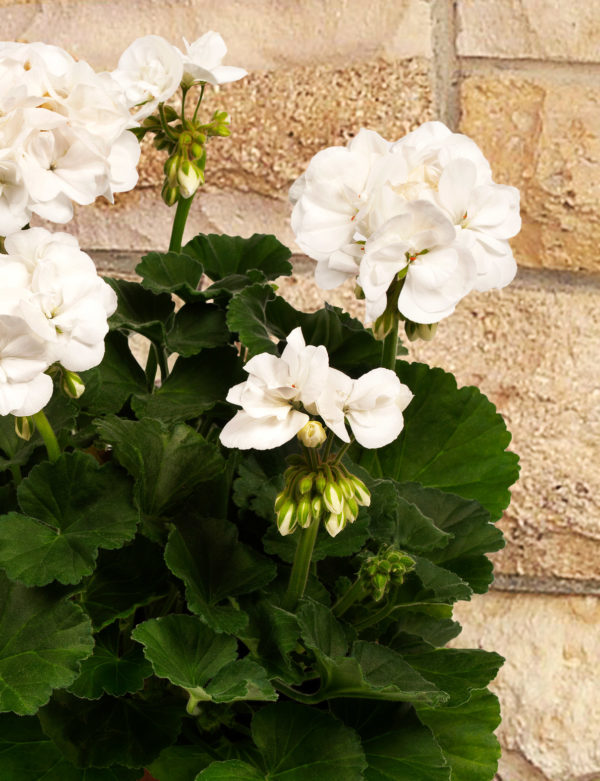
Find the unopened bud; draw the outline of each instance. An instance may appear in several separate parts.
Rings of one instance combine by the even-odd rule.
[[[376,339],[382,341],[393,329],[398,327],[398,312],[394,310],[387,308],[381,316],[377,318],[372,327],[373,333]]]
[[[61,388],[66,395],[73,399],[79,399],[85,390],[85,385],[77,373],[64,369],[63,370],[61,381]]]
[[[288,497],[287,492],[283,491],[276,496],[274,507],[276,513],[279,511]]]
[[[315,481],[315,488],[319,494],[323,494],[327,483],[327,479],[323,472],[318,472]]]
[[[174,186],[169,185],[166,181],[162,189],[161,195],[163,200],[167,206],[173,206],[177,202],[178,196],[178,188]]]
[[[303,496],[298,503],[297,507],[296,518],[299,525],[303,528],[308,527],[312,521],[311,506],[310,498],[307,496]]]
[[[363,289],[360,285],[356,284],[354,290],[355,297],[359,300],[364,300],[365,298],[365,294]]]
[[[328,481],[323,492],[323,498],[325,505],[330,512],[331,513],[337,515],[342,513],[344,505],[344,497],[341,489],[337,482]]]
[[[354,498],[351,498],[346,500],[344,511],[348,520],[352,523],[357,518],[359,510],[359,506],[357,502]]]
[[[350,479],[354,488],[354,497],[359,505],[364,506],[370,506],[371,500],[371,495],[364,482],[354,475]]]
[[[190,152],[192,156],[196,159],[198,159],[202,157],[204,153],[204,148],[200,143],[195,142],[190,145]]]
[[[283,503],[277,514],[277,524],[280,534],[284,536],[290,534],[295,529],[296,523],[296,506],[294,502],[288,498],[286,502]]]
[[[336,513],[331,513],[325,523],[326,529],[330,536],[334,537],[341,531],[342,531],[345,525],[345,522],[343,513],[335,514]]]
[[[177,178],[180,192],[183,198],[187,199],[192,197],[198,188],[202,181],[201,173],[195,165],[188,160],[183,160],[178,171]]]
[[[301,443],[310,448],[318,447],[326,440],[327,435],[321,423],[317,421],[308,421],[300,430],[297,435],[297,436]]]
[[[180,118],[177,112],[173,107],[169,105],[163,104],[163,113],[167,122],[171,122]]]
[[[301,495],[307,494],[311,491],[316,473],[312,472],[311,473],[305,474],[300,480],[298,484],[298,490]]]
[[[33,431],[32,423],[30,418],[26,416],[21,417],[17,416],[15,418],[15,432],[18,437],[22,440],[29,441],[32,435]]]
[[[426,341],[432,340],[435,335],[437,329],[438,323],[424,324],[414,323],[410,321],[405,321],[405,333],[410,342],[419,339]]]
[[[311,500],[311,514],[314,519],[317,520],[321,517],[324,509],[324,503],[321,495],[314,495]]]
[[[170,155],[165,162],[163,170],[166,177],[169,185],[172,187],[177,184],[178,168],[181,158],[177,155]]]
[[[354,498],[355,490],[354,492],[354,487],[350,480],[342,477],[338,481],[343,493],[344,497],[346,500]]]

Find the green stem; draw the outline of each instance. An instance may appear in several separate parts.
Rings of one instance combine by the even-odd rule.
[[[193,116],[192,122],[195,123],[200,105],[202,101],[206,84],[204,81],[201,85],[201,90]]]
[[[16,488],[20,484],[22,477],[20,466],[17,464],[11,464],[10,468],[15,486]]]
[[[273,682],[274,687],[280,692],[297,701],[307,704],[311,704],[315,702],[315,696],[301,693],[297,691],[279,679],[275,679]]]
[[[327,439],[321,457],[322,461],[325,462],[328,460],[331,450],[335,436],[333,431],[329,430]]]
[[[185,119],[185,106],[186,98],[190,87],[182,86],[182,94],[181,111],[181,115],[182,123]]]
[[[313,471],[316,471],[318,467],[317,455],[315,451],[315,448],[311,448],[303,445],[303,449],[310,465],[310,466]]]
[[[154,350],[155,351],[161,376],[161,384],[163,384],[169,375],[169,372],[167,358],[167,354],[164,348],[157,344],[153,344]]]
[[[350,442],[344,444],[336,454],[333,463],[336,464],[340,463],[342,458],[347,451],[354,442],[356,440],[352,437]]]
[[[384,339],[382,353],[382,358],[381,363],[383,368],[394,370],[396,365],[398,344],[398,321],[396,318],[394,326]]]
[[[364,586],[362,580],[358,579],[352,585],[343,596],[339,598],[332,608],[332,611],[335,616],[339,617],[345,613],[354,603],[363,599],[368,594]]]
[[[193,198],[193,196],[189,198],[184,198],[180,195],[178,198],[177,207],[173,225],[169,247],[169,251],[177,252],[181,251],[183,235],[185,226]]]
[[[157,352],[153,343],[150,343],[150,348],[148,353],[145,371],[147,388],[150,393],[153,390],[155,381],[157,366]]]
[[[160,103],[158,109],[159,107],[159,114],[162,128],[168,138],[176,143],[178,141],[178,137],[174,134],[172,130],[169,126],[164,113],[164,103]]]
[[[50,462],[54,462],[61,456],[61,451],[55,434],[43,410],[41,410],[32,416],[35,424],[44,442]]]
[[[299,600],[303,595],[307,582],[312,555],[319,528],[319,521],[315,519],[307,529],[300,529],[298,533],[299,537],[287,591],[283,601],[282,606],[285,610],[292,611],[295,609]]]

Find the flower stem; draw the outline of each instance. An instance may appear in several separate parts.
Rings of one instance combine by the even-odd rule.
[[[335,616],[339,617],[345,613],[354,603],[363,599],[368,594],[361,579],[357,579],[352,585],[337,601],[332,607],[332,611]]]
[[[19,464],[11,464],[10,468],[15,486],[15,488],[18,487],[21,482],[22,478],[21,470]]]
[[[386,336],[383,342],[382,357],[381,363],[383,368],[395,370],[397,357],[398,339],[398,320],[396,319],[394,326],[390,332]]]
[[[202,82],[200,94],[195,109],[193,116],[192,122],[196,121],[199,108],[202,101],[206,85],[206,82]]]
[[[169,375],[168,363],[167,359],[168,357],[165,349],[158,344],[153,343],[154,348],[160,371],[161,379],[161,385],[163,384]]]
[[[164,111],[164,104],[160,102],[159,107],[159,114],[162,128],[166,136],[172,141],[177,142],[178,138],[173,132],[168,123]]]
[[[298,543],[286,594],[283,601],[282,605],[285,610],[292,611],[295,609],[299,600],[303,595],[307,582],[312,555],[316,540],[319,528],[319,521],[315,519],[307,529],[300,529],[299,534]]]
[[[178,198],[177,207],[172,230],[169,247],[169,251],[177,252],[181,252],[183,233],[193,198],[193,196],[189,198],[184,198],[180,195]]]
[[[155,381],[157,366],[157,352],[153,343],[150,343],[150,346],[147,358],[145,370],[147,388],[150,393],[153,390]]]
[[[61,451],[55,434],[43,410],[41,410],[32,416],[35,424],[44,442],[50,462],[55,462],[61,456]]]

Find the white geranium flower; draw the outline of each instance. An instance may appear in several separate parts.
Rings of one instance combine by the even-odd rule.
[[[299,409],[312,405],[320,394],[326,381],[328,369],[328,355],[325,347],[306,345],[300,328],[296,328],[289,334],[281,359],[266,352],[256,356],[244,366],[249,375],[247,380],[231,388],[226,400],[243,408],[223,428],[220,438],[224,446],[245,449],[269,449],[282,445],[296,435],[309,420],[309,415]]]
[[[30,328],[26,320],[17,314],[8,314],[0,313],[0,415],[9,415],[24,416],[36,414],[47,404],[51,397],[53,386],[51,378],[44,373],[49,366],[46,356],[46,344]]]
[[[413,397],[412,392],[401,382],[393,371],[383,368],[377,368],[354,380],[334,368],[329,370],[326,386],[316,403],[316,408],[326,424],[339,438],[346,442],[350,441],[345,423],[347,421],[357,441],[365,448],[377,448],[385,446],[395,440],[402,430],[404,423],[402,412],[408,405]]]
[[[369,220],[372,193],[371,180],[376,162],[385,155],[390,145],[375,132],[363,129],[344,147],[333,147],[317,153],[310,162],[306,172],[291,186],[290,197],[294,204],[291,221],[297,242],[303,251],[318,262],[315,274],[317,282],[322,288],[329,289],[338,286],[349,277],[357,273],[360,263],[361,247],[355,240],[355,236],[363,237],[370,233]]]
[[[213,31],[209,31],[190,45],[184,37],[185,53],[180,53],[183,69],[183,76],[182,80],[185,85],[189,86],[195,83],[206,82],[216,86],[238,80],[246,76],[247,72],[242,68],[222,65],[222,61],[227,52],[227,47],[221,35]]]
[[[148,35],[136,40],[124,51],[119,60],[118,67],[111,75],[124,91],[129,107],[140,107],[134,116],[139,120],[151,115],[158,105],[167,100],[177,91],[183,75],[183,65],[181,56],[177,49],[159,35]]]
[[[104,338],[108,330],[107,318],[116,310],[116,294],[98,275],[94,264],[90,257],[80,250],[76,238],[66,233],[53,233],[41,228],[34,228],[27,231],[20,231],[10,235],[5,239],[6,256],[0,256],[0,270],[9,265],[21,264],[28,272],[27,295],[20,294],[23,315],[37,335],[47,343],[48,363],[59,362],[70,371],[83,371],[99,364],[104,354]]]

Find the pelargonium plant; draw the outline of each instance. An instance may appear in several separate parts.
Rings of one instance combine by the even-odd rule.
[[[487,555],[504,545],[497,522],[517,476],[517,456],[505,450],[511,438],[493,405],[474,387],[458,388],[451,373],[403,359],[400,325],[409,339],[428,338],[468,292],[508,285],[517,270],[508,241],[519,230],[518,191],[493,182],[489,165],[474,142],[433,121],[393,143],[362,129],[349,144],[320,151],[291,189],[292,223],[299,245],[316,263],[316,281],[327,290],[352,277],[365,304],[365,325],[332,305],[312,313],[300,312],[277,294],[277,278],[291,274],[290,252],[272,236],[199,235],[182,244],[186,217],[205,176],[208,148],[231,134],[227,112],[202,113],[205,87],[241,79],[246,71],[221,64],[227,49],[220,35],[210,32],[180,50],[157,35],[138,39],[124,52],[115,71],[100,74],[57,47],[40,44],[0,44],[0,322],[0,763],[5,781],[138,781],[147,769],[158,781],[384,781],[491,781],[497,767],[499,707],[487,686],[504,660],[493,652],[447,645],[461,632],[452,605],[487,590],[494,575]],[[141,282],[101,278],[73,235],[28,226],[33,215],[64,224],[74,208],[134,187],[140,140],[146,136],[165,154],[163,200],[175,209],[169,251],[148,252],[136,268]],[[131,336],[149,347],[144,366],[131,353]]]

